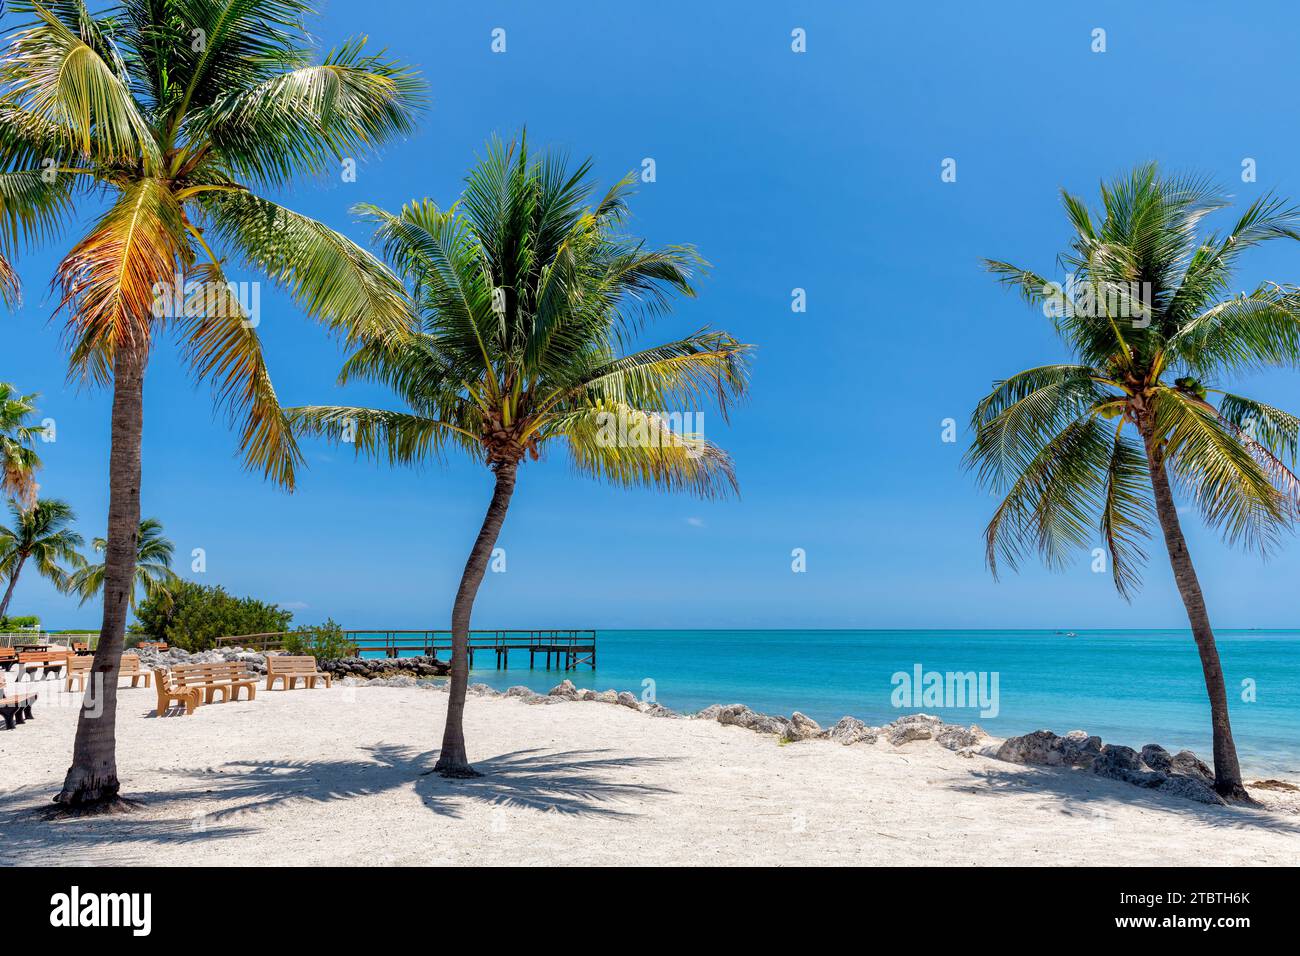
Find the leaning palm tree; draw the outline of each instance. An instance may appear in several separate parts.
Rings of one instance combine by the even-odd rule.
[[[993,573],[1036,550],[1050,567],[1062,567],[1071,549],[1105,547],[1116,589],[1129,599],[1138,585],[1153,516],[1158,523],[1197,647],[1210,703],[1216,791],[1225,797],[1247,799],[1233,739],[1223,673],[1203,594],[1184,538],[1175,497],[1176,488],[1227,541],[1266,553],[1295,518],[1300,481],[1294,474],[1300,419],[1265,403],[1213,387],[1236,372],[1300,362],[1300,296],[1294,288],[1268,284],[1235,296],[1229,292],[1233,272],[1243,251],[1273,238],[1300,239],[1300,209],[1269,195],[1252,202],[1226,235],[1203,230],[1202,218],[1229,203],[1203,180],[1164,177],[1150,164],[1101,188],[1102,209],[1094,213],[1077,197],[1064,193],[1064,206],[1075,235],[1058,261],[1073,277],[1064,285],[1003,262],[989,261],[989,269],[1053,319],[1076,363],[1035,367],[997,383],[973,413],[974,440],[967,459],[983,483],[1004,496],[986,530],[987,560]]]
[[[135,583],[129,598],[130,611],[134,613],[137,603],[137,595],[142,593],[147,600],[160,600],[166,610],[171,607],[171,595],[179,579],[171,567],[174,555],[174,544],[162,535],[162,523],[157,518],[146,518],[140,522],[137,538],[137,550],[134,574]],[[106,563],[85,563],[81,563],[69,578],[67,590],[79,596],[82,605],[97,596],[103,589],[106,570]],[[107,539],[96,537],[92,542],[92,550],[102,554],[107,550]]]
[[[40,576],[50,581],[61,593],[68,589],[70,576],[65,564],[75,567],[80,557],[77,550],[83,543],[82,537],[68,527],[75,521],[75,514],[66,502],[56,499],[41,499],[28,509],[9,501],[12,523],[8,526],[0,525],[0,578],[7,579],[4,595],[0,600],[0,619],[5,618],[17,581],[29,561]]]
[[[43,429],[28,422],[35,413],[37,394],[21,395],[12,384],[0,383],[0,493],[15,498],[28,507],[34,503],[38,489],[34,475],[42,465],[34,446],[37,437]]]
[[[677,341],[621,355],[620,347],[644,319],[666,311],[674,294],[692,295],[691,270],[699,261],[692,247],[677,245],[654,250],[620,233],[632,177],[624,178],[591,206],[590,162],[571,168],[560,154],[531,157],[524,142],[491,142],[486,157],[469,173],[461,200],[444,210],[428,199],[409,203],[396,215],[371,206],[361,207],[392,265],[408,280],[421,325],[417,335],[368,341],[346,361],[340,380],[365,379],[390,385],[406,406],[399,410],[320,406],[287,410],[299,431],[355,443],[355,451],[394,463],[416,464],[455,448],[494,472],[494,493],[460,581],[452,612],[453,650],[448,713],[437,770],[445,776],[474,776],[466,752],[462,724],[468,674],[467,645],[472,607],[509,506],[521,462],[564,444],[577,470],[620,484],[687,490],[706,496],[729,492],[735,485],[730,457],[697,434],[689,434],[656,411],[715,402],[723,411],[744,391],[746,347],[724,332],[701,331]]]
[[[241,442],[247,464],[290,488],[301,456],[276,400],[256,331],[257,321],[226,278],[227,255],[286,289],[311,316],[350,339],[363,331],[377,337],[401,328],[409,315],[401,284],[377,259],[333,230],[258,194],[307,173],[323,175],[410,128],[422,86],[412,72],[354,40],[315,60],[304,22],[312,6],[305,0],[129,0],[92,15],[82,0],[14,0],[11,11],[29,20],[13,30],[0,62],[0,237],[39,239],[61,227],[90,200],[105,197],[108,207],[59,264],[54,282],[61,292],[73,376],[113,387],[103,625],[94,667],[104,674],[103,717],[83,709],[70,768],[57,802],[70,807],[113,803],[119,791],[115,754],[116,675],[137,553],[143,377],[153,340],[167,328],[177,336],[198,379],[212,382],[217,399],[242,421]]]

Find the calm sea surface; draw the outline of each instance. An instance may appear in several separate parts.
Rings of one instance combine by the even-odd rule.
[[[494,654],[481,653],[471,679],[501,689],[521,683],[543,693],[567,675],[581,688],[630,690],[640,695],[650,680],[658,702],[679,711],[693,711],[714,703],[742,702],[761,712],[787,714],[798,709],[824,724],[848,714],[875,725],[916,710],[936,712],[951,722],[978,723],[999,737],[1045,728],[1061,733],[1080,728],[1111,742],[1137,747],[1154,741],[1172,751],[1188,747],[1208,759],[1210,751],[1208,706],[1195,645],[1187,631],[1080,631],[1073,637],[1050,631],[603,630],[598,633],[598,669],[584,667],[568,674],[528,669],[528,653],[515,651],[508,671],[494,670]],[[1234,732],[1246,773],[1283,773],[1300,775],[1300,631],[1217,631],[1227,681]],[[917,663],[926,671],[998,674],[997,716],[981,716],[978,707],[893,707],[894,673],[913,673]]]

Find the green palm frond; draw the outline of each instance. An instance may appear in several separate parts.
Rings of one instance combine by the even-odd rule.
[[[1100,528],[1109,551],[1112,576],[1117,592],[1129,600],[1141,582],[1141,569],[1148,559],[1143,543],[1151,537],[1150,525],[1155,515],[1150,496],[1150,480],[1145,452],[1141,445],[1125,436],[1120,426],[1115,433],[1113,446],[1106,472],[1105,496],[1101,513]]]
[[[1050,569],[1059,570],[1067,566],[1072,552],[1091,546],[1105,502],[1107,471],[1114,445],[1105,425],[1094,417],[1083,416],[1067,424],[1027,462],[998,506],[985,531],[986,563],[996,579],[1000,564],[1015,570],[1025,555],[1036,552]]]
[[[351,41],[327,54],[321,64],[302,66],[266,79],[249,88],[235,88],[194,117],[191,132],[211,141],[212,147],[236,175],[278,186],[300,173],[319,174],[343,160],[364,154],[374,144],[412,133],[415,118],[424,105],[423,85],[411,70],[378,54],[366,54],[364,39]]]
[[[684,491],[706,499],[740,493],[732,460],[721,448],[701,437],[674,429],[664,416],[618,402],[599,402],[594,407],[559,416],[548,423],[544,437],[548,439],[563,437],[577,471],[623,487],[657,488],[670,491]]]
[[[161,165],[161,151],[124,78],[121,61],[106,55],[111,49],[80,1],[71,5],[81,23],[79,32],[51,12],[50,6],[33,0],[18,0],[12,4],[17,14],[32,14],[33,21],[15,33],[6,52],[0,58],[0,80],[6,100],[57,130],[65,150],[103,162],[138,166],[146,176],[156,175]]]
[[[218,236],[238,252],[250,266],[264,273],[289,292],[307,313],[343,336],[350,343],[407,332],[411,329],[412,309],[399,280],[372,254],[321,223],[272,202],[245,192],[206,194],[203,201]]]
[[[335,406],[311,406],[287,409],[288,420],[300,434],[324,438],[335,443],[354,445],[357,454],[376,458],[391,464],[422,464],[432,460],[441,460],[449,443],[453,443],[475,458],[482,458],[482,450],[476,436],[450,423],[407,413],[357,407]]]
[[[1220,531],[1228,542],[1267,553],[1275,543],[1278,535],[1292,517],[1291,508],[1270,477],[1231,428],[1225,427],[1214,407],[1177,389],[1160,388],[1152,397],[1156,433],[1164,437],[1161,458],[1181,488],[1189,495],[1208,525]]]

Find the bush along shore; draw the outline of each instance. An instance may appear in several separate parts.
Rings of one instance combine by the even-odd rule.
[[[758,713],[742,704],[712,705],[694,714],[681,714],[654,702],[643,701],[631,692],[582,690],[566,679],[543,695],[521,684],[500,692],[482,683],[471,684],[467,690],[474,696],[515,698],[526,704],[543,705],[588,701],[621,706],[656,718],[706,720],[776,737],[781,744],[823,740],[847,746],[886,744],[897,748],[914,741],[929,741],[966,758],[982,757],[1010,762],[1083,772],[1207,804],[1224,805],[1225,801],[1215,792],[1213,771],[1190,750],[1171,755],[1157,744],[1147,744],[1140,752],[1126,746],[1104,744],[1100,738],[1076,729],[1061,737],[1046,729],[1004,740],[991,737],[977,725],[948,724],[938,717],[922,713],[905,715],[883,726],[870,726],[858,719],[847,715],[828,728],[796,710],[790,717]],[[445,683],[398,675],[361,679],[352,675],[341,681],[345,685],[445,689]]]

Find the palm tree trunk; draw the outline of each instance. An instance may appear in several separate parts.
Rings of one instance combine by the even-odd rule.
[[[141,448],[143,417],[142,392],[146,352],[139,348],[119,348],[115,360],[111,432],[109,513],[104,580],[104,604],[101,631],[77,727],[72,763],[55,802],[68,807],[116,803],[120,786],[117,774],[115,726],[118,681],[126,620],[132,594],[140,516]]]
[[[18,560],[11,576],[2,601],[0,601],[0,619],[4,618],[8,608],[18,579],[26,559],[26,554]]]
[[[1250,800],[1243,783],[1229,718],[1228,701],[1220,659],[1202,592],[1182,531],[1162,455],[1153,436],[1144,430],[1144,440],[1158,519],[1162,529],[1176,583],[1183,601],[1199,654],[1207,692],[1211,705],[1215,790],[1227,799]]]
[[[452,611],[452,654],[448,709],[440,755],[434,769],[444,777],[470,777],[479,775],[468,762],[463,733],[463,717],[468,681],[468,640],[473,604],[504,521],[515,485],[517,462],[506,462],[495,466],[496,482],[493,497],[464,570]]]

